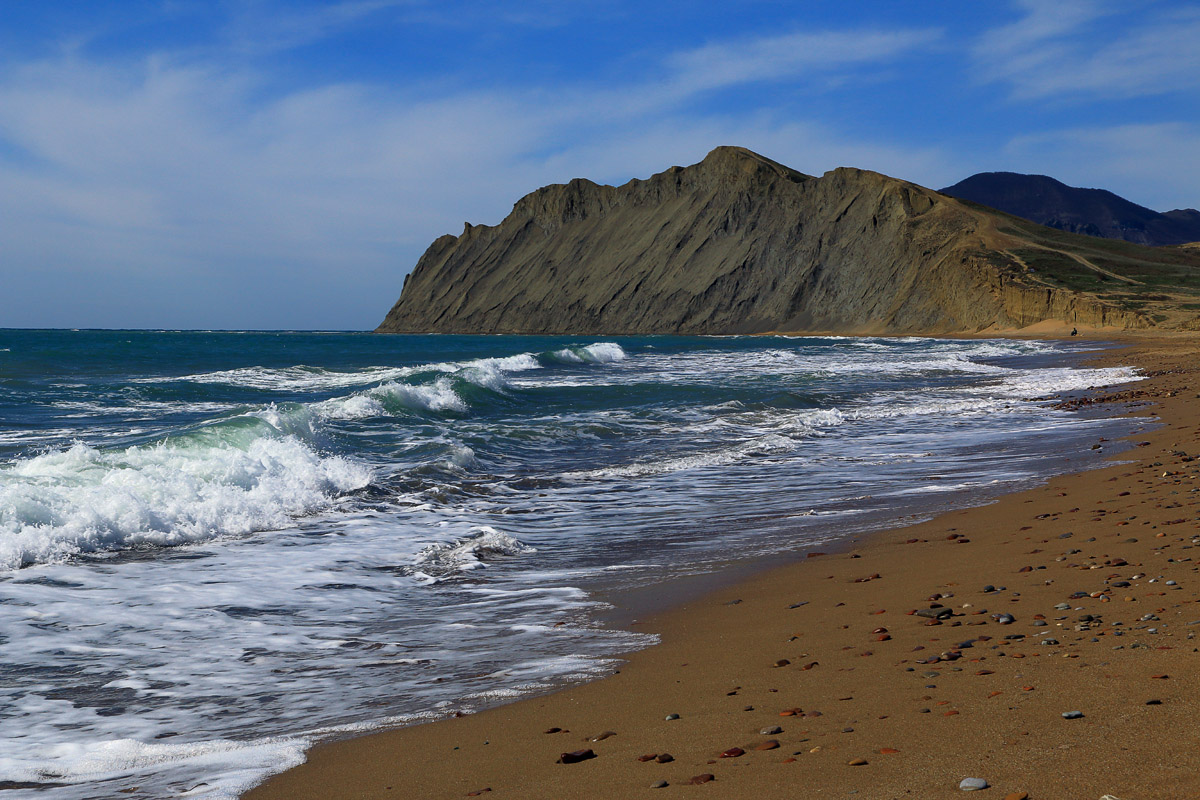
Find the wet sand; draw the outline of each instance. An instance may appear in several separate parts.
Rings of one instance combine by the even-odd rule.
[[[661,645],[632,654],[618,675],[468,716],[318,746],[305,764],[271,779],[245,796],[248,800],[362,798],[661,798],[681,795],[732,798],[817,797],[958,798],[963,778],[983,778],[990,798],[1176,798],[1200,794],[1200,748],[1194,736],[1200,684],[1194,677],[1200,659],[1200,491],[1200,337],[1129,337],[1130,348],[1105,352],[1100,361],[1141,366],[1150,379],[1111,390],[1097,399],[1136,414],[1156,414],[1163,422],[1103,469],[1062,477],[983,507],[947,513],[929,522],[860,537],[846,550],[789,564],[636,623],[636,629],[661,633]],[[562,754],[583,751],[577,763],[560,764]]]

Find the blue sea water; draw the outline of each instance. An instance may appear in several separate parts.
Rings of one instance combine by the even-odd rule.
[[[1137,379],[1130,368],[1084,368],[1085,343],[910,338],[382,336],[372,334],[0,330],[0,786],[8,797],[230,798],[270,773],[300,762],[305,746],[324,737],[470,710],[611,670],[619,655],[654,639],[601,624],[605,597],[744,560],[764,561],[909,516],[972,502],[1090,463],[1095,442],[1127,432],[1131,423],[1051,408],[1048,397]]]

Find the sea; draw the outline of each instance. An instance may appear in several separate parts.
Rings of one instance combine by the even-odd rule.
[[[1140,422],[1054,407],[1054,399],[1139,379],[1134,369],[1084,364],[1104,343],[910,338],[405,336],[362,333],[0,330],[0,786],[4,798],[233,798],[266,776],[301,762],[305,748],[320,740],[464,713],[612,672],[624,654],[656,641],[613,621],[623,598],[670,595],[673,586],[718,579],[735,565],[763,568],[868,531],[974,503],[1099,463]]]

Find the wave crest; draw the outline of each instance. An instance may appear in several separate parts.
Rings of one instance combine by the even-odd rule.
[[[281,436],[264,420],[244,417],[172,441],[107,452],[84,444],[22,460],[0,470],[0,569],[14,569],[36,563],[62,560],[75,555],[146,546],[173,546],[289,526],[291,518],[328,508],[339,495],[367,486],[372,472],[365,465],[340,457],[323,457],[294,435]]]

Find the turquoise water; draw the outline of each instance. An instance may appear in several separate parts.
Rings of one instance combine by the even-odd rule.
[[[1097,439],[1119,435],[1129,424],[1051,409],[1047,396],[1135,379],[1131,369],[1080,367],[1081,343],[894,339],[462,337],[315,333],[242,333],[0,330],[0,784],[14,797],[105,797],[138,786],[127,797],[230,797],[270,773],[298,762],[306,745],[325,736],[470,710],[610,670],[616,654],[650,643],[651,637],[603,627],[597,596],[716,569],[731,560],[766,558],[916,514],[977,500],[1083,463]]]

